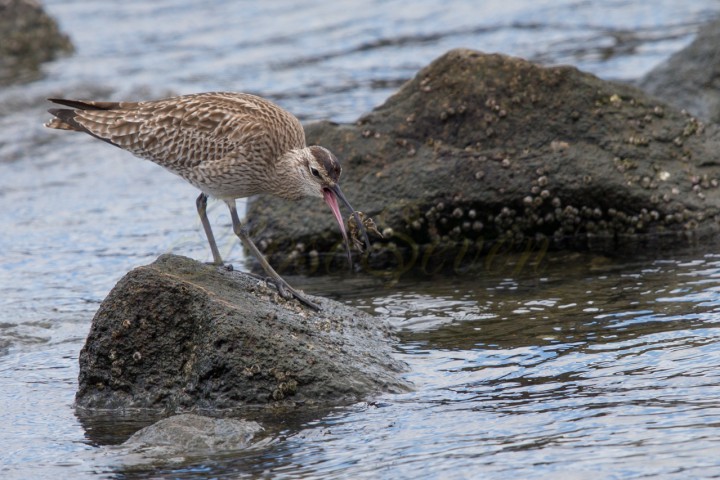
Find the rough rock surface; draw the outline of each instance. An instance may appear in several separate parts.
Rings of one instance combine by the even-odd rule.
[[[133,452],[141,452],[145,455],[163,457],[170,455],[185,454],[195,455],[229,451],[247,448],[255,435],[264,429],[256,422],[229,418],[215,418],[191,414],[180,414],[163,419],[138,431],[122,444],[123,448]]]
[[[549,249],[594,250],[608,253],[680,245],[717,233],[720,198],[720,136],[717,129],[664,104],[632,86],[605,81],[571,67],[542,67],[518,58],[460,49],[448,52],[423,69],[386,102],[352,124],[317,123],[306,126],[308,143],[326,145],[344,162],[342,188],[354,207],[371,215],[387,237],[364,267],[398,273],[414,268],[429,272],[445,268],[463,269],[476,263],[495,248],[512,248],[541,251]],[[343,268],[339,233],[330,214],[313,198],[299,204],[262,196],[251,203],[247,216],[261,249],[281,271],[319,272]],[[326,259],[322,252],[335,253]]]
[[[327,299],[313,297],[323,308],[319,313],[308,310],[295,301],[285,301],[262,282],[239,272],[230,272],[182,257],[164,254],[150,265],[134,269],[121,279],[101,305],[94,318],[88,338],[80,356],[79,390],[76,395],[76,406],[94,409],[138,408],[171,411],[187,409],[234,409],[250,405],[295,405],[299,403],[330,405],[355,400],[380,391],[399,392],[409,386],[398,378],[405,365],[392,357],[392,334],[385,322],[352,308]]]
[[[685,109],[702,120],[720,123],[720,47],[720,18],[703,26],[694,41],[687,47],[677,52],[664,62],[645,75],[639,83],[640,87],[679,109]]]
[[[10,81],[29,71],[35,71],[41,63],[52,59],[61,53],[68,53],[73,51],[73,47],[68,37],[60,31],[56,22],[46,14],[39,2],[32,0],[0,0],[0,61],[0,82]]]

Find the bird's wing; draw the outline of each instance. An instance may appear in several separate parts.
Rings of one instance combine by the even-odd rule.
[[[47,125],[53,128],[79,130],[171,169],[195,167],[204,161],[213,161],[230,156],[234,153],[256,156],[258,160],[272,161],[290,149],[303,147],[305,143],[303,128],[296,118],[273,103],[253,95],[229,93],[207,93],[176,97],[164,100],[134,103],[126,102],[88,102],[68,100],[52,100],[74,109],[54,109],[50,111],[56,118]]]

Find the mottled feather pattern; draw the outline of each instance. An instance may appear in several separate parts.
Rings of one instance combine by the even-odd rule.
[[[245,196],[260,192],[258,185],[267,180],[268,170],[272,170],[275,161],[287,151],[305,147],[304,131],[296,118],[271,102],[253,95],[237,93],[204,93],[146,102],[90,102],[61,100],[56,103],[86,109],[74,110],[73,120],[89,133],[145,159],[150,160],[185,178],[191,183],[207,192],[207,181],[221,183],[221,191],[209,192],[216,195],[232,194],[233,176],[243,176],[245,185],[236,191],[237,196]],[[55,118],[47,126],[60,129],[75,130],[72,126]],[[251,165],[259,162],[266,164],[261,168]]]
[[[78,130],[69,124],[58,118],[54,118],[46,122],[45,126],[49,128],[61,130],[68,130],[73,131]]]

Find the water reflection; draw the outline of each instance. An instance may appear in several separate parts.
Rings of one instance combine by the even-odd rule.
[[[408,376],[418,389],[408,394],[382,396],[372,401],[294,420],[292,413],[262,419],[271,431],[261,448],[199,460],[187,459],[180,469],[164,464],[126,466],[135,475],[151,477],[160,465],[178,478],[193,478],[204,466],[203,474],[238,472],[253,475],[372,478],[437,478],[447,476],[504,476],[538,478],[562,474],[584,478],[618,471],[623,476],[672,474],[682,468],[694,475],[720,474],[720,464],[705,455],[720,447],[716,426],[720,424],[720,374],[714,366],[720,361],[720,315],[717,311],[720,265],[717,256],[690,254],[678,260],[637,259],[631,263],[604,259],[599,272],[596,257],[576,257],[571,270],[559,265],[547,269],[543,278],[507,278],[490,273],[470,279],[450,278],[403,282],[390,290],[335,281],[314,285],[340,295],[346,289],[354,294],[351,304],[391,317],[401,331],[400,356],[412,366]]]
[[[619,264],[608,274],[592,274],[587,266],[574,272],[550,271],[547,279],[531,290],[523,288],[530,279],[518,281],[489,277],[469,284],[448,280],[435,296],[445,308],[435,310],[420,284],[363,305],[394,316],[398,325],[409,325],[403,334],[404,356],[412,365],[411,379],[418,385],[418,392],[386,400],[383,409],[367,406],[329,418],[309,430],[323,432],[322,436],[300,434],[293,458],[294,468],[328,477],[350,471],[354,477],[368,478],[378,473],[437,476],[469,471],[538,478],[561,473],[584,476],[613,471],[629,475],[672,473],[684,463],[681,458],[694,458],[693,448],[709,453],[720,440],[714,429],[720,419],[717,396],[720,391],[720,376],[713,367],[720,358],[720,315],[715,311],[720,264],[714,255],[687,261],[650,261],[646,264],[621,268]],[[694,473],[720,472],[713,459],[682,466]],[[685,293],[674,300],[664,296],[670,291]],[[662,451],[662,445],[674,445],[672,454]]]
[[[333,296],[391,320],[400,330],[399,356],[411,365],[408,377],[417,387],[413,393],[378,397],[372,401],[330,411],[254,413],[267,429],[260,445],[248,451],[152,460],[129,456],[114,446],[153,418],[124,417],[64,419],[74,391],[77,349],[82,342],[87,317],[97,306],[58,308],[59,323],[40,321],[0,325],[3,336],[26,346],[54,343],[53,349],[18,355],[0,371],[7,386],[14,377],[23,398],[10,398],[16,420],[15,432],[61,422],[68,426],[65,437],[72,438],[80,425],[87,443],[74,447],[77,468],[150,479],[162,472],[177,478],[243,473],[249,475],[375,478],[441,477],[455,474],[542,477],[558,474],[588,476],[610,471],[634,474],[670,474],[689,461],[691,474],[720,473],[714,462],[704,455],[720,447],[716,426],[720,424],[720,376],[714,367],[720,360],[720,256],[690,251],[663,260],[636,258],[631,261],[593,256],[548,257],[540,275],[531,270],[509,278],[503,262],[477,275],[407,279],[391,285],[361,276],[305,279],[309,290]],[[54,384],[65,407],[58,409],[51,397],[39,404],[36,391],[45,391]],[[27,414],[28,400],[46,415]],[[32,448],[23,450],[26,459],[38,455]],[[61,464],[57,451],[48,460]],[[507,257],[507,265],[516,265],[516,259]]]

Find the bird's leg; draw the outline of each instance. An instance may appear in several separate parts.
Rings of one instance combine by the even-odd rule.
[[[306,298],[287,283],[272,267],[258,249],[248,234],[243,227],[238,216],[234,199],[226,202],[230,210],[234,233],[238,236],[247,249],[256,257],[265,271],[276,285],[280,294],[285,298],[290,298],[294,297],[302,303],[316,311],[321,310],[318,305]]]
[[[206,213],[208,196],[204,193],[201,193],[196,201],[196,205],[198,213],[212,252],[213,258],[213,264],[218,265],[223,265],[223,261],[220,254]]]

